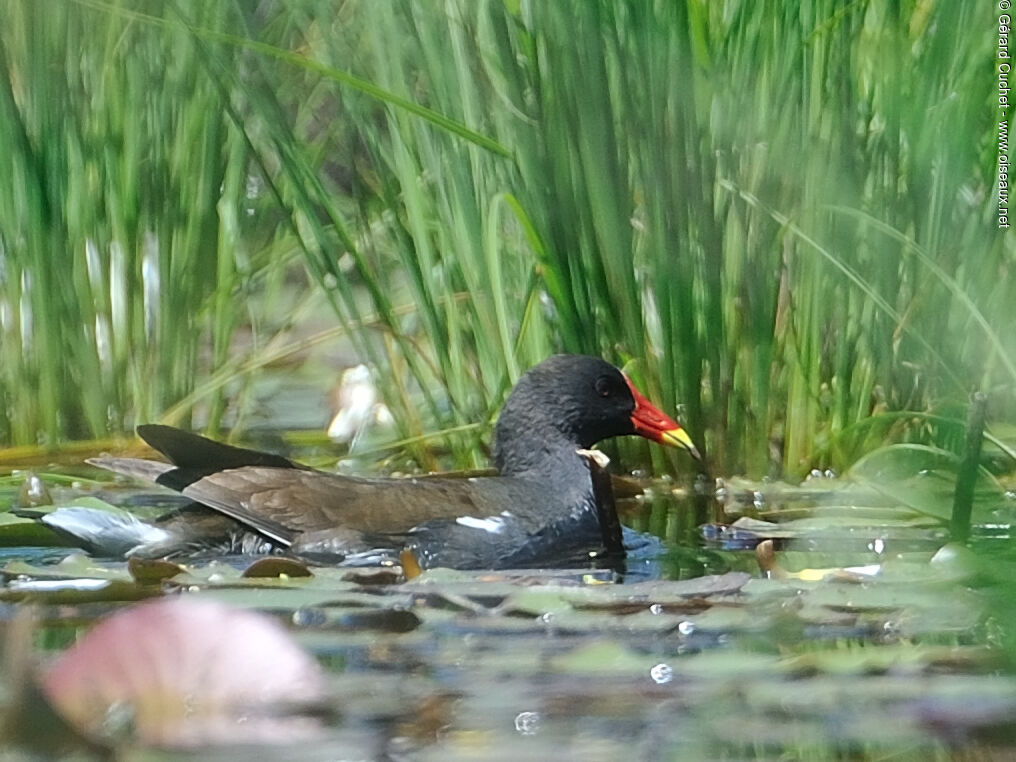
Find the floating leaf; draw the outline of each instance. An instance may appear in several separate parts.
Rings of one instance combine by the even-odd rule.
[[[878,449],[856,462],[849,473],[854,479],[867,485],[899,503],[921,513],[943,520],[951,518],[958,457],[944,450],[917,444],[897,444]],[[982,467],[980,471],[974,498],[972,517],[975,522],[983,523],[989,520],[991,512],[1003,503],[1004,491],[995,478]]]
[[[154,584],[176,576],[185,572],[184,567],[169,561],[154,559],[145,559],[133,557],[128,559],[127,566],[129,572],[136,581],[142,584]]]
[[[586,644],[552,659],[550,663],[551,669],[562,672],[585,674],[626,674],[631,675],[648,674],[655,662],[651,657],[636,653],[615,640],[601,640]]]
[[[256,561],[243,572],[242,576],[248,578],[301,578],[314,576],[309,568],[301,562],[277,556],[267,556]]]
[[[342,577],[343,580],[366,586],[382,586],[393,585],[403,580],[403,572],[397,567],[384,567],[381,568],[355,569],[344,573]]]
[[[320,607],[314,610],[302,609],[294,614],[294,620],[303,626],[318,629],[357,631],[370,630],[397,633],[409,632],[416,629],[421,623],[420,617],[412,611],[402,608],[391,607],[367,609],[367,608],[336,610],[330,607]]]
[[[127,581],[133,581],[124,563],[110,564],[103,564],[95,561],[84,553],[76,552],[65,556],[59,563],[47,565],[34,565],[19,561],[11,561],[1,570],[5,577],[27,577],[35,579],[62,579],[85,578]]]
[[[68,546],[68,544],[49,528],[30,518],[21,517],[10,513],[2,512],[0,516],[0,547],[37,546]]]

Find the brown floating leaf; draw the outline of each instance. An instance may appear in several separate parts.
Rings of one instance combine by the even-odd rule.
[[[776,562],[774,543],[772,539],[768,539],[759,543],[756,547],[756,556],[760,569],[769,576],[775,579],[786,579],[788,575],[786,571]]]
[[[142,743],[163,746],[193,746],[215,743],[293,742],[315,736],[320,730],[317,720],[292,714],[292,710],[323,699],[325,682],[318,664],[297,646],[277,621],[256,612],[233,609],[219,603],[190,597],[174,597],[134,606],[101,622],[52,664],[41,682],[44,693],[62,715],[85,734],[96,738],[130,731]]]
[[[326,615],[325,620],[319,626],[324,628],[337,630],[360,631],[370,630],[382,632],[401,633],[409,632],[416,629],[421,623],[421,619],[414,612],[404,609],[394,608],[384,609],[367,609],[348,611],[342,611],[334,615]]]
[[[411,580],[419,577],[422,573],[421,567],[413,552],[407,549],[402,551],[400,558],[406,580]]]
[[[155,559],[144,559],[132,556],[128,559],[127,568],[134,580],[142,584],[156,584],[186,571],[183,567],[173,562]]]
[[[307,566],[295,560],[282,557],[270,556],[259,559],[252,564],[241,575],[246,578],[276,578],[285,576],[293,578],[310,577],[314,575]]]
[[[107,580],[86,578],[61,580],[41,579],[16,580],[8,583],[0,592],[0,601],[17,603],[28,602],[50,605],[79,605],[93,603],[135,601],[150,597],[160,591],[153,588],[139,585],[133,581]]]
[[[376,585],[381,586],[397,584],[405,579],[402,569],[397,567],[354,569],[341,576],[343,580],[366,586]]]

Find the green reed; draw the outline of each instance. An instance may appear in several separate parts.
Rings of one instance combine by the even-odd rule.
[[[0,34],[5,67],[3,166],[20,191],[0,200],[7,315],[33,314],[31,331],[11,316],[4,321],[1,433],[17,442],[117,427],[207,388],[212,423],[222,411],[222,368],[258,366],[230,356],[232,330],[266,318],[260,272],[281,273],[298,254],[329,299],[358,353],[377,368],[381,389],[420,462],[434,464],[425,433],[448,429],[444,444],[461,464],[474,464],[486,424],[519,373],[551,351],[589,352],[616,360],[668,409],[678,409],[719,470],[757,474],[847,463],[883,439],[935,435],[920,423],[978,388],[989,390],[995,418],[1013,417],[1015,338],[1005,330],[1013,301],[1013,246],[991,222],[994,157],[989,6],[966,3],[813,0],[794,6],[772,0],[714,3],[451,0],[246,5],[179,2],[157,17],[144,2],[68,1],[60,21],[43,25],[36,4],[5,0],[11,23]],[[159,299],[146,301],[146,254],[158,243]],[[73,44],[83,49],[81,67],[52,66]],[[254,203],[243,193],[251,176],[265,185]],[[245,224],[239,211],[253,203],[257,221]],[[64,272],[75,290],[51,288]],[[93,326],[113,335],[107,351]]]
[[[48,4],[7,0],[1,4],[6,22],[0,40],[0,170],[11,181],[0,195],[0,249],[3,259],[0,335],[0,441],[53,443],[71,437],[92,437],[150,419],[193,388],[199,367],[216,366],[229,355],[233,329],[244,316],[240,288],[266,265],[247,249],[244,213],[248,150],[224,113],[229,96],[210,78],[192,34],[178,25],[156,29],[85,5],[62,3],[58,12]],[[196,22],[212,26],[225,23],[228,15],[214,5],[193,4]]]
[[[1015,292],[1007,263],[1013,249],[991,225],[992,121],[985,107],[992,85],[981,64],[990,58],[989,13],[966,5],[897,4],[875,0],[849,5],[817,1],[795,9],[773,2],[714,5],[647,3],[352,3],[341,22],[318,16],[320,56],[490,135],[513,152],[514,161],[456,140],[396,108],[346,106],[370,157],[361,206],[377,203],[368,244],[393,252],[398,284],[379,267],[360,274],[417,306],[419,350],[438,371],[420,385],[443,379],[450,406],[446,424],[491,408],[506,386],[485,382],[503,368],[524,367],[549,347],[603,354],[623,362],[669,408],[682,401],[689,427],[704,434],[716,461],[731,470],[801,472],[815,465],[845,465],[855,456],[840,435],[873,414],[901,410],[928,411],[979,384],[995,385],[1002,415],[1012,414],[1012,338],[1004,333],[1006,307]],[[530,328],[532,347],[513,362],[507,337]],[[496,217],[494,199],[513,198],[512,217]],[[500,237],[503,268],[492,267],[490,240]],[[525,324],[535,298],[552,308]],[[463,297],[454,310],[440,298],[451,290]],[[462,402],[480,392],[478,406]]]

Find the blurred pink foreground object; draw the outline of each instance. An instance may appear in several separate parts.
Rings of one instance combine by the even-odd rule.
[[[192,746],[211,744],[287,743],[315,737],[320,731],[319,720],[298,713],[325,696],[325,682],[318,664],[296,645],[284,628],[266,615],[188,597],[175,597],[140,604],[103,620],[52,664],[41,683],[44,692],[60,714],[87,735],[109,741],[126,733],[142,743],[161,746]]]

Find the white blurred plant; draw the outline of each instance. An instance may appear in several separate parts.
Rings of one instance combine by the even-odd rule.
[[[393,419],[387,406],[382,402],[370,370],[366,365],[361,364],[343,372],[335,397],[337,411],[327,430],[328,437],[336,442],[348,444],[350,451],[354,450],[358,441],[371,426],[390,426]]]

